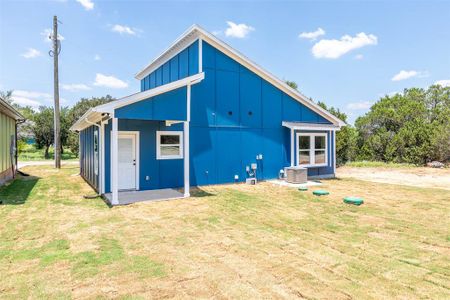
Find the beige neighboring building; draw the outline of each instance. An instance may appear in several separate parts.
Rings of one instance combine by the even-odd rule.
[[[17,164],[17,152],[16,148],[17,142],[17,123],[25,119],[17,110],[4,100],[0,98],[0,185],[13,178],[16,171],[15,167]]]

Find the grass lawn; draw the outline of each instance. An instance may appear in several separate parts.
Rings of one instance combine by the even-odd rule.
[[[46,160],[44,156],[44,149],[38,149],[33,145],[25,145],[24,148],[19,150],[18,159],[20,161],[39,161]],[[62,160],[74,160],[78,159],[76,155],[77,154],[72,153],[70,149],[66,148],[65,147],[64,152],[61,156]],[[54,158],[54,148],[50,146],[49,152],[50,156],[49,160],[53,160]]]
[[[349,179],[325,181],[325,188],[331,192],[330,196],[316,197],[310,193],[263,183],[254,186],[236,185],[205,187],[194,192],[192,198],[110,208],[100,199],[83,199],[81,195],[94,193],[77,174],[78,168],[66,166],[60,171],[44,166],[23,168],[35,177],[24,177],[0,189],[0,197],[5,202],[0,207],[0,298],[251,298],[285,298],[372,299],[389,298],[450,298],[450,191],[366,182]],[[366,203],[359,207],[343,204],[342,197],[350,194],[364,196]]]

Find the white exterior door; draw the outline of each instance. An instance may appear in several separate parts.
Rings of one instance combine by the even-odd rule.
[[[136,135],[130,134],[123,134],[119,133],[118,144],[118,190],[126,190],[137,189],[136,182],[137,178],[136,177],[137,163],[136,158]]]

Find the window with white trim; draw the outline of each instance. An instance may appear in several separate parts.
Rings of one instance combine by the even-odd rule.
[[[327,166],[327,133],[297,133],[297,165],[304,166]]]
[[[183,131],[157,131],[157,137],[156,135],[157,141],[156,143],[157,147],[157,159],[178,159],[183,158]]]

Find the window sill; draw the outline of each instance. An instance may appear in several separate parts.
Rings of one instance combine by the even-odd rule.
[[[297,166],[309,168],[322,167],[326,167],[329,165],[326,163],[322,164],[300,164]]]
[[[177,159],[183,159],[183,156],[161,156],[163,157],[158,156],[157,159],[158,160],[162,160]]]

